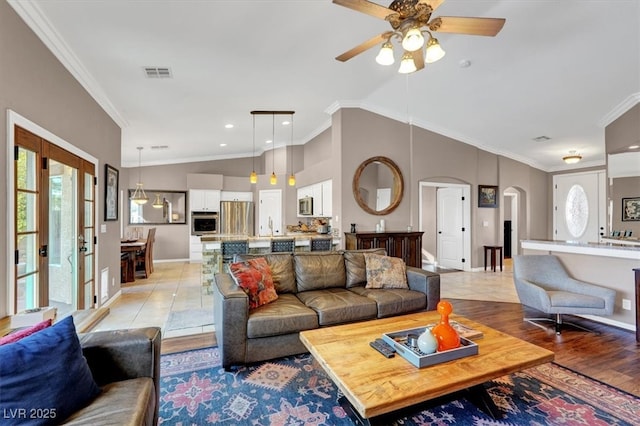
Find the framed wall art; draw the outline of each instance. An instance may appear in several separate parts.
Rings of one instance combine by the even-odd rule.
[[[483,185],[479,185],[478,190],[478,207],[482,207],[495,208],[498,206],[498,186]]]
[[[622,198],[622,221],[640,221],[640,197],[635,197],[633,198]]]
[[[104,221],[118,221],[118,192],[119,170],[105,163],[105,192],[104,215]]]

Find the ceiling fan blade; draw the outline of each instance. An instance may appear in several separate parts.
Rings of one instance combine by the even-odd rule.
[[[382,6],[375,3],[370,2],[366,0],[333,0],[333,3],[349,8],[353,10],[361,12],[384,20],[388,16],[397,13],[392,10]],[[441,0],[434,0],[439,1]]]
[[[419,0],[419,3],[430,5],[432,13],[445,1],[443,0]]]
[[[340,55],[334,59],[344,62],[367,50],[376,45],[381,44],[387,40],[393,33],[389,31],[378,35],[370,39],[359,45]]]
[[[429,22],[428,26],[432,31],[450,33],[455,33],[471,35],[494,36],[498,34],[503,27],[506,20],[503,18],[490,18],[468,17],[438,17]]]
[[[425,65],[425,61],[422,48],[420,48],[413,52],[412,53],[414,63],[416,67],[416,71],[421,70]]]

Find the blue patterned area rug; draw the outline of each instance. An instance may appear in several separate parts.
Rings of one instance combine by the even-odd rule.
[[[270,425],[353,425],[338,402],[341,393],[310,354],[287,357],[241,368],[232,372],[225,372],[220,363],[218,349],[214,347],[161,356],[161,373],[160,424],[185,426],[214,424],[263,426]],[[494,420],[464,398],[431,407],[416,407],[384,421],[384,425],[476,425],[480,426],[515,425],[577,425],[640,425],[640,399],[627,393],[552,363],[548,363],[516,374],[502,377],[486,384],[486,388],[498,407],[506,414],[501,420]]]

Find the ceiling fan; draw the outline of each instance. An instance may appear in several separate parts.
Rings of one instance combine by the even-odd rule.
[[[495,36],[504,27],[505,19],[501,18],[457,17],[444,16],[431,19],[432,14],[445,0],[394,0],[388,8],[366,0],[333,0],[333,3],[388,21],[393,30],[384,32],[336,57],[336,59],[343,62],[348,60],[378,44],[382,43],[382,47],[376,58],[377,62],[382,65],[390,65],[395,62],[393,51],[392,38],[400,39],[404,52],[399,69],[399,73],[410,73],[424,68],[425,64],[434,62],[442,58],[445,53],[439,44],[438,40],[432,36],[431,32],[457,33],[470,35]],[[425,39],[423,34],[428,34],[425,50]]]

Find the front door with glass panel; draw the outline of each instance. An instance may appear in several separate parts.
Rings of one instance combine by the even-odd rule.
[[[15,312],[40,306],[55,306],[60,316],[75,310],[92,307],[94,290],[94,166],[75,155],[23,129],[16,128],[15,152],[16,254]]]

